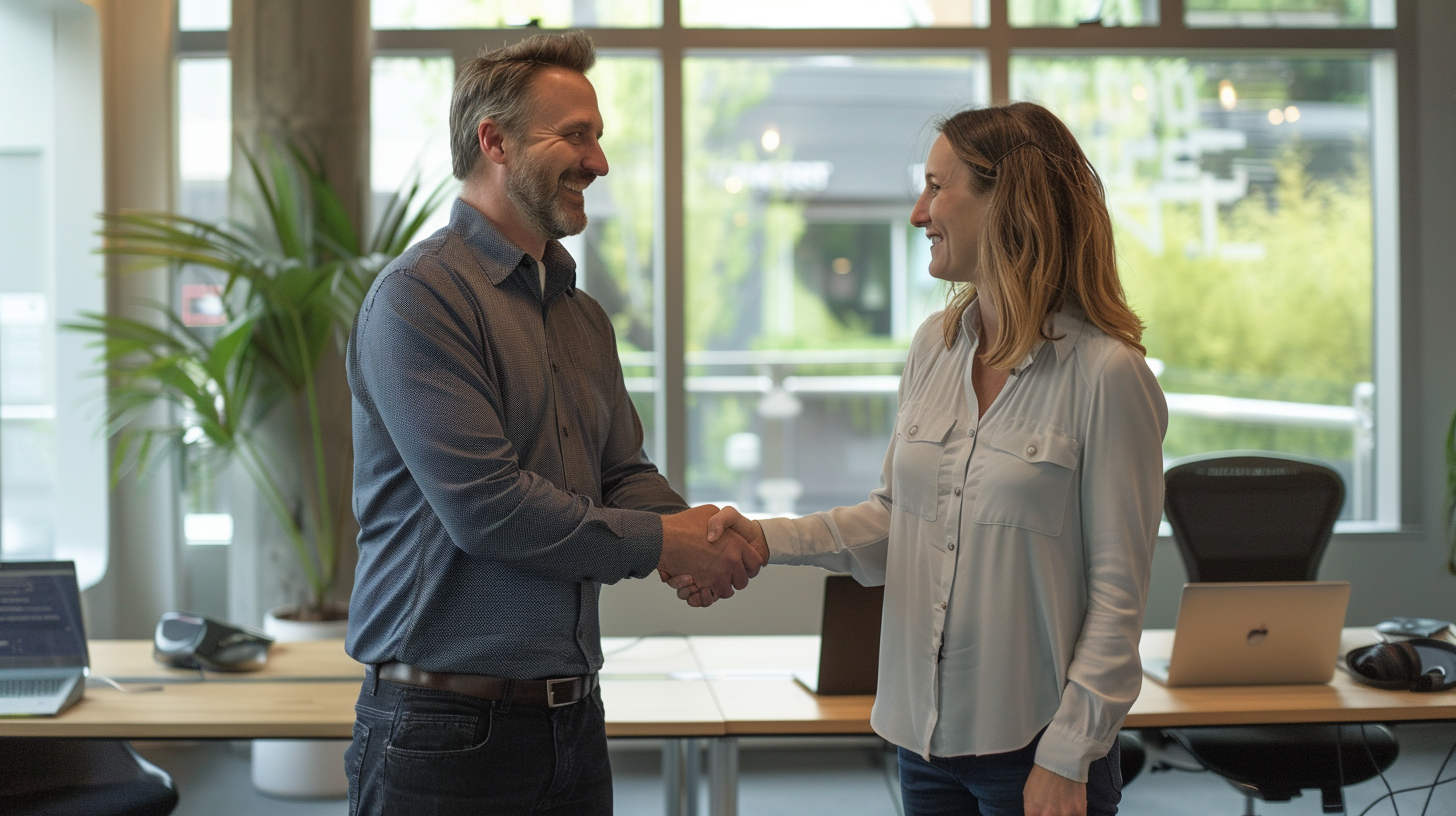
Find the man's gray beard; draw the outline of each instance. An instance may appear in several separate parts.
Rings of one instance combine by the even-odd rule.
[[[578,216],[559,203],[560,177],[552,178],[540,162],[521,153],[516,163],[507,167],[505,192],[531,226],[548,240],[579,234],[585,229],[587,222],[585,215]]]

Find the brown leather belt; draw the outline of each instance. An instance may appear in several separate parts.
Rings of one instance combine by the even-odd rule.
[[[401,662],[388,662],[376,666],[377,677],[382,680],[452,692],[489,701],[505,701],[508,694],[510,703],[536,707],[554,708],[574,704],[592,693],[597,684],[597,674],[581,676],[536,680],[512,680],[481,675],[427,671]]]

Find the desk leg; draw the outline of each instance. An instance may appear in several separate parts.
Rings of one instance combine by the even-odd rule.
[[[698,740],[689,738],[679,739],[665,739],[663,743],[662,766],[665,794],[665,816],[697,816],[699,787],[699,761]]]
[[[701,755],[700,750],[700,741],[696,739],[683,739],[685,750],[683,760],[683,784],[686,801],[682,816],[697,816],[699,808]]]
[[[738,746],[736,737],[721,737],[712,740],[709,745],[709,796],[710,816],[737,816],[738,770]]]

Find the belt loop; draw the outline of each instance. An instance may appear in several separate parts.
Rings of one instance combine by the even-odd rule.
[[[514,694],[515,680],[507,678],[505,682],[505,688],[499,706],[499,711],[504,714],[508,713],[511,709]]]
[[[378,665],[371,664],[368,668],[368,674],[371,681],[371,686],[369,692],[370,696],[378,696],[379,676]]]

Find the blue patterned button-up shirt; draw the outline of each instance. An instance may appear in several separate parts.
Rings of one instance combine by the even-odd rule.
[[[595,300],[575,288],[575,262],[556,240],[546,244],[544,293],[532,257],[506,240],[478,210],[457,200],[448,226],[412,247],[378,277],[365,299],[350,337],[346,366],[353,397],[354,510],[360,523],[359,554],[346,648],[357,661],[373,664],[396,660],[431,670],[527,679],[589,673],[602,665],[597,602],[601,585],[652,574],[662,552],[661,514],[686,507],[644,454],[642,426],[626,391],[609,318]]]

